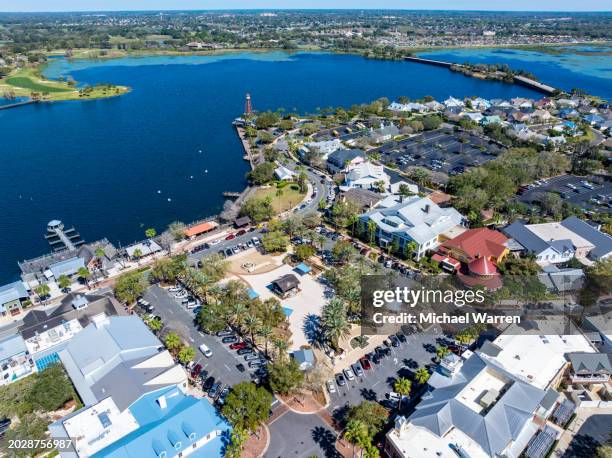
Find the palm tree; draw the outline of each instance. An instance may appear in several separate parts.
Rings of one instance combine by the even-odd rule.
[[[260,329],[261,323],[259,318],[252,314],[247,314],[244,319],[243,325],[247,333],[249,333],[251,338],[252,343],[255,344],[254,334]]]
[[[86,267],[82,267],[78,269],[77,273],[78,277],[84,280],[88,288],[89,290],[90,288],[89,283],[89,279],[91,275],[91,273]]]
[[[450,351],[448,347],[444,346],[441,346],[436,349],[436,356],[437,356],[439,360],[443,359]]]
[[[45,298],[49,295],[50,291],[50,287],[46,284],[41,284],[34,288],[35,293],[38,295],[40,303],[41,302],[43,302],[43,298]]]
[[[145,236],[149,239],[146,244],[150,244],[150,239],[154,238],[157,234],[156,230],[153,228],[147,228],[145,231]]]
[[[283,360],[286,355],[287,350],[288,348],[288,344],[285,340],[281,338],[277,338],[273,342],[277,352],[277,357],[279,360]]]
[[[322,314],[322,320],[324,331],[326,336],[335,348],[338,349],[340,340],[350,334],[351,327],[347,319],[345,306],[341,300],[334,298],[328,304],[324,306]]]
[[[368,429],[366,425],[361,421],[357,420],[350,420],[347,425],[344,431],[343,435],[346,440],[353,445],[353,456],[355,456],[355,447],[356,445],[361,448],[364,448],[370,441],[368,434]]]
[[[232,307],[229,317],[230,325],[234,327],[240,328],[243,324],[244,318],[248,310],[245,304],[241,302],[236,302]]]
[[[372,220],[367,221],[367,227],[369,236],[369,240],[370,244],[374,244],[376,231],[377,227],[376,223]]]
[[[429,372],[425,367],[421,367],[416,371],[415,372],[414,376],[416,381],[421,385],[425,384],[428,380],[430,376]]]
[[[181,340],[179,336],[175,333],[172,332],[167,334],[164,340],[164,342],[166,346],[169,351],[173,352],[177,350],[181,347]]]
[[[153,332],[157,332],[161,330],[163,326],[163,324],[161,320],[157,320],[150,318],[152,319],[147,319],[145,322]]]
[[[259,335],[264,338],[264,353],[267,359],[268,355],[268,347],[269,339],[273,332],[273,331],[271,327],[267,325],[263,325],[258,331]]]
[[[133,253],[133,256],[136,258],[138,265],[143,254],[141,249],[140,248],[136,248]]]
[[[404,396],[409,396],[411,389],[411,381],[408,379],[403,377],[399,377],[394,384],[394,389],[400,396],[398,404],[398,411],[402,410],[401,409],[401,403]]]
[[[57,281],[57,283],[60,289],[64,292],[70,287],[71,283],[71,282],[68,276],[64,275],[60,275],[60,276]]]

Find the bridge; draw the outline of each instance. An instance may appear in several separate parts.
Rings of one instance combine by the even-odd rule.
[[[25,101],[17,102],[12,104],[0,105],[0,110],[4,110],[14,108],[31,104],[39,103],[41,101],[37,100],[27,100]]]

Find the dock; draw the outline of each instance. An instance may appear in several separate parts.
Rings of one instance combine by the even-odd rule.
[[[547,85],[526,77],[518,75],[520,76],[514,76],[514,81],[520,84],[531,88],[547,94],[552,94],[558,90],[551,86]]]
[[[74,227],[65,230],[64,224],[58,220],[51,220],[47,226],[47,233],[45,236],[53,251],[73,250],[84,243],[79,234]]]

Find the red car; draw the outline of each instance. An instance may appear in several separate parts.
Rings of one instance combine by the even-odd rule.
[[[371,368],[371,364],[368,358],[364,356],[365,357],[360,358],[360,363],[364,370],[370,370]]]
[[[202,370],[202,366],[199,364],[197,364],[193,369],[191,373],[192,378],[197,378],[199,374],[200,374]]]
[[[231,240],[235,238],[235,235],[234,234],[230,234],[224,239],[227,240]]]
[[[239,230],[236,234],[236,236],[240,236],[246,234],[246,230]]]
[[[239,350],[245,348],[246,348],[247,344],[244,342],[237,342],[230,345],[229,348],[233,350]]]

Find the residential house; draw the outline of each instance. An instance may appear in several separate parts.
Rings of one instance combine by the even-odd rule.
[[[480,120],[480,124],[483,126],[487,126],[493,124],[501,124],[502,120],[499,115],[488,115],[484,117]]]
[[[411,183],[404,181],[399,181],[389,185],[389,192],[392,194],[399,194],[400,192],[400,188],[403,186],[407,187],[408,191],[413,194],[418,194],[419,192],[419,188],[417,184]]]
[[[21,313],[23,304],[29,301],[29,295],[25,285],[22,281],[17,281],[12,283],[0,286],[0,316],[13,316]]]
[[[597,114],[590,114],[583,117],[584,121],[593,126],[598,125],[599,125],[605,121],[605,119],[599,115]]]
[[[451,96],[443,102],[443,103],[446,108],[461,108],[465,107],[465,103],[461,100],[455,98]]]
[[[480,111],[484,111],[490,108],[492,103],[487,100],[480,97],[476,97],[476,98],[470,101],[470,103],[473,109]]]
[[[530,119],[531,115],[520,111],[515,111],[511,113],[511,118],[515,121],[521,123],[528,122]]]
[[[309,142],[304,145],[307,148],[299,153],[303,158],[305,153],[309,151],[320,157],[324,160],[328,158],[329,155],[338,150],[343,148],[342,142],[338,139],[331,139],[333,140],[328,140],[313,142]]]
[[[571,99],[561,98],[556,101],[556,105],[560,107],[570,107],[575,108],[579,106],[579,102],[577,100]]]
[[[473,122],[478,123],[481,121],[484,116],[483,117],[482,113],[477,112],[473,113],[471,112],[467,112],[469,113],[463,113],[463,117],[468,119]]]
[[[356,188],[372,190],[381,190],[382,193],[387,189],[390,183],[390,177],[386,174],[382,165],[376,165],[368,161],[364,161],[350,168],[341,187],[341,190],[347,190],[352,188]]]
[[[564,293],[577,290],[583,286],[585,277],[583,269],[571,268],[560,268],[553,264],[550,264],[542,266],[542,272],[538,274],[538,278],[546,287],[548,291],[554,294]]]
[[[399,248],[403,249],[411,242],[415,242],[416,246],[415,255],[417,259],[421,257],[429,250],[433,250],[444,240],[452,238],[464,229],[465,218],[453,208],[442,208],[426,197],[422,198],[415,196],[404,199],[392,196],[379,203],[379,207],[360,216],[361,224],[367,229],[371,223],[375,226],[374,236],[379,245],[384,246],[397,243]]]
[[[612,366],[610,360],[610,356],[606,353],[592,353],[577,352],[566,355],[571,365],[568,376],[571,383],[581,384],[606,383],[610,380],[610,376],[612,372]]]
[[[78,271],[80,269],[85,267],[85,259],[75,256],[74,257],[51,264],[48,269],[44,271],[44,275],[47,280],[53,280],[57,281],[60,277],[64,275],[68,277],[74,276]]]
[[[419,103],[409,103],[403,104],[395,102],[392,102],[388,107],[389,110],[399,112],[418,112],[422,113],[428,110],[428,108],[426,105]]]
[[[341,149],[329,155],[327,159],[327,168],[332,173],[337,173],[344,170],[348,170],[353,167],[365,161],[365,153],[359,149],[349,149],[351,150]]]
[[[357,207],[359,212],[365,212],[375,207],[385,196],[377,192],[371,191],[367,189],[356,188],[352,188],[345,191],[342,191],[339,196],[339,201],[342,202],[346,201],[350,202]]]
[[[433,101],[425,103],[424,105],[431,111],[440,111],[444,109],[444,105],[441,103],[434,100]]]
[[[521,109],[528,109],[533,107],[533,103],[530,99],[522,98],[518,97],[520,98],[515,98],[511,99],[511,104],[514,108]]]
[[[538,110],[534,110],[531,114],[531,120],[536,120],[541,122],[545,122],[551,120],[552,116],[549,111],[540,109],[536,109]]]
[[[22,337],[18,334],[13,334],[0,340],[0,386],[10,384],[37,371],[36,366],[28,350]]]

